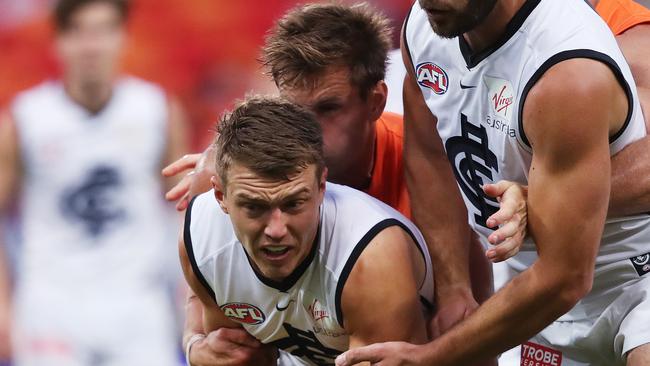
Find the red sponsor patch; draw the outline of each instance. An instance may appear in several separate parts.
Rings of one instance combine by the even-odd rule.
[[[265,319],[264,313],[257,307],[253,305],[246,303],[228,303],[221,306],[221,309],[228,318],[237,322],[251,325],[255,325],[263,323]]]
[[[436,94],[444,94],[447,90],[449,83],[447,73],[439,66],[430,62],[425,62],[418,65],[416,71],[417,81],[419,85],[431,89]]]
[[[562,363],[562,353],[556,350],[530,342],[528,342],[521,345],[521,359],[520,366],[560,366]]]

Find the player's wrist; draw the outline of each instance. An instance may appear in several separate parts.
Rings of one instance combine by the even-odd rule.
[[[197,361],[192,358],[192,348],[196,348],[197,344],[198,344],[206,339],[206,335],[201,333],[197,333],[192,335],[187,341],[185,347],[185,358],[187,366],[199,366],[195,362]]]

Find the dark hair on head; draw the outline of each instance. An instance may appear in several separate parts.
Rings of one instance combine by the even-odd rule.
[[[360,95],[365,98],[373,86],[385,77],[387,58],[391,45],[391,29],[389,20],[365,3],[361,3],[352,6],[337,4],[313,4],[300,6],[291,10],[278,21],[267,37],[262,53],[262,61],[278,87],[288,86],[308,87],[310,82],[313,87],[315,80],[330,66],[348,66],[352,84],[359,88]]]
[[[267,97],[253,96],[247,98],[236,106],[233,111],[224,115],[216,127],[217,135],[214,142],[216,158],[216,169],[224,185],[226,185],[228,170],[235,163],[242,165],[264,177],[287,180],[293,174],[301,171],[314,163],[318,180],[324,167],[322,131],[314,115],[305,109],[278,97]]]
[[[69,26],[72,15],[80,8],[88,4],[102,2],[113,5],[120,14],[122,21],[127,20],[129,8],[128,0],[58,0],[55,5],[53,14],[56,27],[58,31],[66,30]]]

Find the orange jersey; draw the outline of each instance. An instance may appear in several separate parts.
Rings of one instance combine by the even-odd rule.
[[[399,211],[405,216],[410,217],[410,204],[404,176],[403,157],[403,121],[402,116],[385,111],[376,123],[376,132],[375,155],[374,166],[370,186],[365,192],[389,205]]]
[[[627,30],[639,24],[646,23],[650,23],[650,10],[647,8],[631,0],[601,0],[596,6],[596,11],[605,21],[615,35],[619,35],[623,33]]]

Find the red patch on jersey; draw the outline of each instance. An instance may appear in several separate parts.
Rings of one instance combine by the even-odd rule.
[[[417,82],[421,86],[431,89],[436,94],[444,94],[447,90],[449,83],[447,73],[439,66],[430,62],[419,63],[416,69]]]
[[[560,366],[562,363],[562,353],[556,350],[530,342],[528,342],[521,345],[521,359],[520,366]]]
[[[228,318],[237,322],[252,325],[262,324],[265,320],[265,316],[263,312],[257,307],[253,305],[245,303],[228,303],[221,306],[221,309]]]

